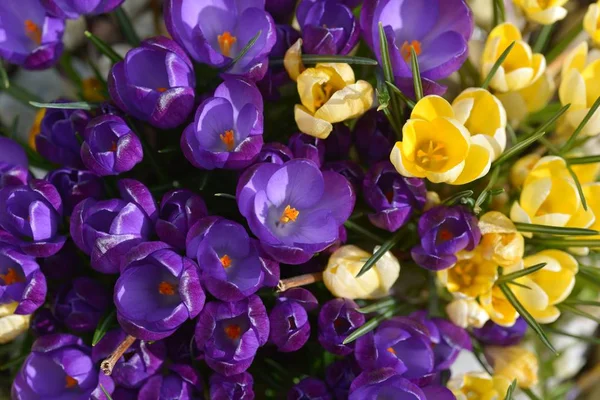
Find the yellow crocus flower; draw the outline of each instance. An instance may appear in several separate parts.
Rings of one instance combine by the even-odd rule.
[[[567,10],[563,7],[569,0],[513,0],[516,5],[523,11],[527,19],[534,22],[545,25],[548,25],[565,18],[567,14]]]
[[[496,94],[498,98],[502,103],[506,111],[508,119],[513,126],[517,126],[530,114],[542,110],[551,100],[556,90],[556,86],[550,74],[546,71],[536,80],[530,85],[519,90]]]
[[[480,295],[484,294],[490,290],[497,278],[497,264],[489,260],[484,259],[477,251],[473,252],[462,252],[457,255],[458,259],[457,263],[451,268],[443,270],[437,272],[438,279],[448,290],[451,293],[458,297],[475,298]]]
[[[479,298],[481,306],[488,314],[490,319],[495,323],[502,326],[509,327],[514,325],[519,315],[515,309],[504,295],[500,288],[498,286],[494,286],[491,290]]]
[[[525,181],[527,177],[531,171],[541,158],[541,156],[535,153],[531,153],[524,156],[519,159],[512,165],[510,170],[509,177],[510,182],[513,186],[517,188],[521,188]]]
[[[503,400],[512,381],[501,375],[497,375],[491,376],[484,372],[471,372],[449,380],[447,386],[456,397],[457,400]]]
[[[487,312],[477,301],[478,300],[470,299],[458,298],[449,303],[446,307],[446,311],[450,320],[456,325],[466,329],[470,327],[479,328],[483,327],[485,323],[489,320],[489,316]]]
[[[23,315],[13,314],[18,305],[18,302],[16,302],[0,305],[0,344],[5,344],[10,342],[29,329],[31,315]]]
[[[417,103],[412,112],[410,118],[403,127],[403,141],[396,143],[389,158],[399,173],[403,176],[425,178],[435,183],[464,184],[480,178],[488,172],[494,156],[494,150],[483,134],[471,134],[465,126],[457,120],[455,112],[451,105],[442,97],[431,95],[423,98]]]
[[[517,381],[517,385],[522,388],[530,388],[534,386],[538,383],[538,379],[539,363],[536,354],[525,348],[520,346],[511,346],[507,347],[495,346],[488,346],[485,350],[486,356],[491,362],[494,368],[494,372],[495,376],[499,376],[506,378],[508,382]]]
[[[586,13],[584,17],[583,24],[584,29],[591,38],[593,42],[596,46],[600,46],[600,0],[595,3],[590,4]]]
[[[522,234],[518,232],[513,222],[505,215],[497,211],[490,211],[480,217],[478,225],[482,234],[482,239],[476,251],[480,253],[484,259],[492,262],[499,266],[508,267],[517,263],[521,260],[524,254],[524,238]]]
[[[493,66],[501,55],[513,41],[516,43],[504,61],[497,70],[490,82],[490,87],[499,92],[507,92],[519,90],[531,85],[541,77],[546,68],[546,62],[543,54],[533,53],[529,45],[524,41],[518,28],[509,23],[504,23],[495,27],[490,33],[486,42],[483,53],[482,66],[482,76],[487,76]]]

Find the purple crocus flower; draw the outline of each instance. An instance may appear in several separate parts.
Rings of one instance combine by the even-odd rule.
[[[188,190],[183,189],[170,191],[164,195],[161,201],[159,215],[155,227],[156,232],[160,240],[179,250],[184,250],[186,246],[186,237],[189,230],[198,220],[207,216],[208,212],[205,203],[201,197]]]
[[[0,137],[0,189],[5,186],[16,186],[26,184],[29,179],[28,164],[28,160],[25,151],[18,143],[11,139],[4,137]]]
[[[324,142],[326,147],[325,156],[325,160],[329,162],[334,161],[348,160],[350,151],[352,144],[352,135],[350,130],[344,123],[338,123],[333,125],[333,130]]]
[[[95,280],[85,277],[80,277],[73,280],[71,284],[62,288],[57,294],[54,305],[54,313],[58,320],[64,324],[68,329],[78,333],[93,332],[96,328],[100,320],[110,303],[110,296],[104,287]]]
[[[239,56],[244,48],[260,31],[261,33],[254,44],[227,72],[236,75],[243,75],[255,81],[262,78],[266,70],[268,62],[267,56],[276,42],[275,25],[271,17],[264,9],[264,0],[231,1],[225,2],[218,0],[167,0],[165,4],[165,20],[168,31],[171,35],[196,61],[220,68],[230,66],[233,60]]]
[[[212,295],[223,301],[239,301],[253,294],[263,286],[275,287],[279,280],[279,265],[261,253],[258,241],[249,237],[244,227],[238,223],[219,217],[209,217],[202,219],[193,226],[188,233],[186,250],[187,256],[197,260],[199,266],[203,284]]]
[[[102,115],[91,120],[84,131],[84,141],[81,147],[81,157],[84,164],[91,171],[101,176],[117,175],[130,170],[143,159],[143,152],[140,140],[123,119],[114,115]]]
[[[303,43],[304,52],[310,54],[348,54],[356,45],[358,41],[360,32],[358,24],[352,12],[352,10],[338,0],[302,0],[298,6],[296,12],[297,19],[302,31]]]
[[[28,185],[0,188],[0,242],[5,242],[20,248],[24,253],[37,257],[47,257],[57,253],[63,246],[66,240],[65,236],[59,235],[59,227],[61,223],[62,211],[62,203],[59,193],[53,185],[46,181],[33,179]]]
[[[396,140],[394,133],[386,117],[375,109],[366,112],[357,122],[354,131],[354,140],[358,154],[363,162],[370,166],[380,161],[389,160],[390,153]]]
[[[265,0],[265,9],[276,21],[281,22],[289,22],[295,10],[297,0]]]
[[[481,234],[476,217],[468,212],[463,206],[450,207],[444,206],[437,206],[424,213],[420,218],[418,224],[418,232],[421,243],[411,249],[411,255],[414,261],[422,267],[431,270],[440,270],[448,268],[455,264],[457,259],[455,254],[462,250],[472,251],[478,244],[481,238]]]
[[[311,160],[319,167],[321,167],[325,159],[325,141],[302,133],[295,133],[289,138],[288,146],[295,158],[302,158]]]
[[[345,177],[352,186],[355,192],[358,192],[361,188],[365,173],[364,172],[360,165],[353,161],[349,160],[344,160],[340,161],[336,161],[330,162],[325,163],[321,170],[326,171],[332,171],[337,173]]]
[[[248,221],[251,230],[259,238],[264,249],[276,260],[290,264],[300,264],[306,262],[316,253],[325,249],[339,239],[339,228],[351,214],[355,201],[355,196],[350,184],[343,176],[331,171],[321,172],[314,162],[303,159],[294,159],[282,165],[268,164],[260,164],[249,169],[243,174],[238,183],[236,195],[240,212]]]
[[[41,336],[56,333],[59,331],[59,323],[54,316],[52,312],[49,308],[38,308],[33,315],[30,323],[30,327],[32,330],[35,336]]]
[[[317,378],[307,377],[302,380],[291,388],[287,395],[287,400],[331,400],[332,398],[325,383]]]
[[[358,305],[350,299],[338,298],[329,301],[323,305],[319,314],[318,324],[319,330],[318,341],[327,351],[340,356],[347,355],[353,352],[354,348],[354,343],[346,344],[342,342],[356,329],[364,324],[365,318],[363,314],[357,311]]]
[[[65,166],[75,168],[82,169],[83,165],[80,155],[80,140],[76,135],[82,135],[90,119],[90,115],[85,111],[81,110],[59,109],[47,109],[40,126],[40,133],[36,136],[35,141],[36,149],[41,156],[54,163]]]
[[[270,341],[276,345],[279,352],[291,352],[296,351],[303,347],[309,338],[310,334],[310,325],[308,319],[308,312],[318,307],[318,301],[308,290],[301,288],[292,288],[280,294],[276,304],[271,311],[269,315],[270,325]]]
[[[179,126],[187,119],[194,107],[194,96],[195,78],[193,66],[190,59],[183,50],[173,41],[164,37],[155,37],[142,42],[140,46],[129,51],[124,60],[114,65],[109,75],[108,83],[110,96],[119,108],[129,114],[158,128],[167,129]]]
[[[424,180],[417,178],[407,178],[399,175],[391,162],[383,161],[372,166],[366,175],[362,185],[364,198],[367,204],[376,212],[368,215],[370,222],[379,228],[394,232],[406,224],[411,217],[415,209],[420,210],[425,206],[427,190]]]
[[[124,179],[119,182],[122,198],[99,201],[89,198],[79,203],[75,208],[71,217],[70,233],[77,247],[90,256],[92,268],[104,273],[117,273],[123,256],[133,247],[140,243],[149,239],[152,229],[152,223],[151,216],[156,213],[154,202],[150,193],[142,184],[136,181]]]
[[[0,243],[0,304],[15,302],[19,303],[14,313],[26,315],[32,313],[44,303],[47,291],[46,280],[38,265],[33,257],[23,254],[14,248]]]
[[[67,334],[53,334],[40,337],[33,344],[31,352],[25,360],[13,383],[11,393],[13,399],[31,400],[36,399],[76,399],[107,400],[100,386],[101,386],[110,394],[114,389],[114,384],[111,378],[103,374],[93,362],[91,356],[91,348],[85,345],[81,339],[75,336]]]
[[[216,373],[210,377],[210,400],[254,400],[253,382],[254,384],[252,375],[244,371],[243,373],[227,377]]]
[[[523,318],[519,317],[512,327],[504,327],[496,324],[490,320],[481,328],[476,328],[472,330],[473,335],[481,342],[487,345],[502,346],[508,346],[518,344],[523,338],[527,329],[527,324]]]
[[[114,300],[117,311],[117,318],[123,330],[134,337],[145,340],[159,340],[170,335],[187,320],[195,318],[204,306],[205,296],[200,284],[198,268],[193,261],[176,253],[167,244],[160,242],[147,242],[134,247],[123,260],[120,276],[115,285]]]
[[[125,351],[124,356],[119,359],[115,364],[111,376],[116,385],[131,389],[139,388],[147,379],[157,373],[163,365],[166,357],[166,347],[164,341],[147,342],[142,340],[137,340]],[[99,362],[109,356],[126,337],[126,333],[120,329],[116,329],[106,333],[104,337],[93,347],[92,356],[94,362]]]
[[[227,303],[216,301],[207,303],[200,315],[196,326],[195,337],[196,345],[204,355],[205,360],[209,367],[219,373],[228,377],[242,373],[251,365],[258,348],[266,344],[269,334],[269,321],[265,307],[259,297],[254,294],[239,302]]]
[[[49,172],[44,179],[54,185],[59,193],[63,201],[63,210],[65,216],[70,216],[75,206],[80,202],[88,198],[92,198],[98,200],[103,198],[105,193],[103,181],[99,176],[89,171],[66,168],[61,168]]]
[[[49,12],[59,18],[68,19],[76,19],[83,15],[94,15],[108,13],[120,6],[125,0],[41,0],[43,4]]]
[[[267,143],[263,145],[260,152],[254,161],[256,163],[271,163],[281,165],[290,160],[294,157],[290,149],[285,145],[278,142],[273,142],[271,143]]]
[[[49,15],[39,0],[24,0],[17,2],[5,2],[0,9],[0,30],[2,34],[0,38],[0,57],[11,63],[19,65],[27,69],[36,70],[48,68],[57,62],[63,50],[62,38],[65,27],[65,21]]]
[[[351,384],[356,377],[362,372],[361,369],[352,357],[346,357],[341,360],[336,361],[328,366],[326,370],[326,382],[336,400],[347,400]]]
[[[257,86],[261,92],[265,100],[276,101],[282,96],[278,89],[285,84],[291,82],[288,74],[284,67],[270,64],[266,74],[261,80],[257,82]],[[276,25],[276,30],[277,40],[269,55],[271,57],[284,57],[286,52],[300,37],[299,32],[289,25]],[[282,3],[288,0],[275,0]]]
[[[365,2],[361,12],[360,24],[364,39],[381,63],[381,51],[379,39],[379,22],[383,25],[388,44],[392,67],[396,84],[408,94],[413,94],[413,81],[410,60],[412,48],[417,55],[425,94],[443,94],[447,88],[434,82],[444,78],[457,71],[466,59],[468,54],[468,42],[474,27],[472,12],[464,0],[435,0],[426,2],[406,0],[370,0]]]
[[[184,364],[173,364],[168,367],[168,372],[165,374],[157,374],[148,379],[143,385],[139,391],[137,400],[169,400],[173,399],[182,400],[189,400],[201,398],[202,388],[202,381],[197,371],[191,366]]]
[[[206,169],[224,168],[231,169],[242,169],[251,164],[254,158],[260,152],[263,142],[263,102],[261,94],[253,83],[239,78],[227,78],[215,91],[214,96],[203,101],[196,111],[195,120],[185,129],[181,138],[181,147],[186,158],[196,167]]]

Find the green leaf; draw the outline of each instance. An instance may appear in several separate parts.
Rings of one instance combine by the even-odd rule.
[[[546,239],[532,238],[534,239],[529,239],[528,243],[540,245],[548,247],[562,248],[579,247],[600,247],[600,240],[596,239]]]
[[[543,225],[531,224],[527,223],[515,222],[515,225],[518,231],[522,232],[526,232],[539,233],[553,235],[580,236],[592,236],[600,234],[598,231],[590,229],[579,228],[559,227]]]
[[[588,306],[600,307],[600,301],[596,301],[584,300],[575,299],[573,300],[567,300],[562,303],[562,304],[566,304],[575,306],[579,305]]]
[[[255,44],[261,35],[263,30],[259,30],[255,35],[244,47],[233,60],[224,67],[223,70],[227,70],[234,66],[241,58],[245,56],[248,52]]]
[[[507,283],[515,280],[521,277],[526,276],[540,270],[546,266],[546,263],[540,263],[530,267],[504,275],[499,277],[496,283],[498,284]]]
[[[235,200],[236,200],[236,197],[237,196],[226,193],[215,193],[214,196],[217,197],[221,197],[230,199]]]
[[[594,114],[600,105],[600,97],[598,97],[586,115],[569,138],[563,147],[561,151],[564,154],[571,150],[578,136]]]
[[[379,32],[379,39],[381,52],[380,56],[382,60],[382,67],[384,74],[384,80],[388,82],[393,82],[394,78],[393,71],[390,58],[387,38],[384,30],[383,23],[379,22],[378,26]]]
[[[94,346],[102,339],[116,319],[116,310],[113,309],[98,325],[93,335],[92,342],[92,346]]]
[[[543,137],[539,139],[540,143],[541,143],[548,149],[551,154],[555,155],[560,156],[560,150],[552,144],[549,140],[544,137]]]
[[[101,389],[105,396],[106,396],[107,400],[112,400],[112,397],[111,396],[107,391],[101,383],[100,385],[99,385]]]
[[[24,105],[31,106],[30,101],[41,101],[41,99],[36,95],[12,82],[8,88],[0,89],[3,92],[7,94]]]
[[[558,353],[550,342],[543,329],[519,301],[512,291],[505,282],[498,285],[501,290],[507,299],[511,304],[515,308],[519,314],[527,323],[531,328],[538,336],[544,345],[551,351],[558,356]]]
[[[570,305],[568,304],[562,303],[556,306],[563,311],[565,311],[584,317],[593,321],[600,324],[600,318],[597,317],[591,314],[576,307]]]
[[[525,289],[531,290],[531,287],[525,285],[517,282],[515,281],[507,281],[509,282],[505,282],[510,285],[514,285]]]
[[[117,53],[105,42],[90,32],[85,30],[84,34],[100,52],[108,57],[113,63],[113,64],[123,60],[123,58]]]
[[[37,108],[58,109],[66,109],[85,110],[89,111],[98,108],[99,104],[90,103],[86,102],[77,102],[55,103],[45,103],[30,101],[29,103],[33,106]]]
[[[377,66],[378,62],[373,59],[365,57],[352,56],[334,55],[316,55],[306,54],[301,56],[303,63],[307,64],[328,63],[344,63],[352,65],[364,65]],[[274,64],[272,65],[283,65],[283,57],[276,57],[269,60]]]
[[[2,62],[0,60],[0,80],[1,84],[4,89],[9,89],[10,85],[10,80],[9,80],[7,72]]]
[[[584,210],[587,211],[588,209],[587,201],[584,194],[583,189],[579,180],[577,176],[570,165],[566,164],[567,169],[573,179],[575,184]]]
[[[541,53],[544,49],[549,39],[551,34],[554,27],[554,23],[549,25],[543,25],[539,32],[535,43],[532,49],[533,53]]]
[[[493,17],[494,25],[498,25],[504,23],[506,18],[505,15],[505,9],[504,0],[492,0],[493,2]]]
[[[507,390],[505,398],[505,400],[512,400],[513,398],[514,391],[516,390],[517,385],[517,381],[516,379],[512,381],[512,382]]]
[[[514,46],[516,42],[514,40],[504,51],[496,61],[490,70],[488,74],[484,80],[481,86],[483,89],[487,89],[491,81],[499,68],[505,60],[510,52]]]
[[[520,388],[522,389],[520,390],[532,400],[540,400],[539,397],[532,392],[531,389]]]
[[[68,53],[64,53],[60,60],[60,65],[63,71],[72,82],[81,90],[82,84],[82,80],[79,74],[75,69],[72,64],[72,56]]]
[[[126,13],[122,7],[118,7],[115,11],[115,16],[120,27],[124,37],[131,46],[136,47],[140,45],[140,39],[135,30],[128,15]]]
[[[359,272],[356,277],[360,277],[374,266],[377,262],[385,253],[391,249],[405,236],[406,232],[403,230],[398,232],[390,239],[381,245],[381,246],[367,261],[363,266]]]
[[[349,335],[346,338],[343,342],[343,344],[348,344],[354,341],[364,335],[373,330],[383,321],[390,318],[398,312],[400,308],[391,308],[385,312],[371,319],[365,323],[360,327],[356,329]]]
[[[29,354],[23,354],[18,357],[6,362],[6,363],[0,366],[0,371],[5,371],[17,366],[19,366],[22,364]]]
[[[417,103],[423,96],[423,89],[421,76],[420,72],[420,68],[418,62],[418,57],[413,47],[411,47],[411,69],[413,77],[413,81],[415,96]]]
[[[379,244],[385,243],[386,240],[380,236],[361,226],[349,220],[348,220],[343,224],[346,228],[363,236]]]
[[[478,214],[481,212],[481,205],[486,201],[490,194],[490,192],[495,184],[499,176],[500,168],[495,167],[492,171],[490,179],[485,189],[479,195],[476,200],[473,208],[475,213]]]
[[[572,165],[589,164],[596,163],[600,162],[600,155],[594,155],[592,156],[577,157],[569,158],[565,158],[565,160],[568,164]]]
[[[473,190],[465,190],[457,193],[442,201],[441,203],[445,205],[449,205],[449,206],[461,201],[463,198],[467,198],[473,196],[474,192]]]
[[[581,32],[583,29],[583,23],[579,21],[579,23],[566,33],[567,34],[561,35],[563,39],[554,45],[553,44],[551,51],[548,52],[545,57],[548,65],[558,57],[571,43]]]
[[[367,306],[357,309],[357,311],[361,313],[366,314],[378,311],[385,309],[389,309],[392,306],[396,304],[396,300],[393,298],[387,298],[374,303],[370,304]]]
[[[473,354],[483,369],[491,376],[493,375],[493,372],[486,359],[481,345],[479,341],[472,337],[472,346]]]
[[[597,345],[600,345],[600,338],[598,338],[591,336],[583,336],[572,334],[568,332],[560,330],[555,328],[550,327],[546,329],[548,330],[547,331],[553,334],[569,337],[583,341],[589,343]]]
[[[386,85],[404,102],[412,109],[416,104],[416,103],[405,95],[400,89],[395,86],[392,82],[386,81]]]

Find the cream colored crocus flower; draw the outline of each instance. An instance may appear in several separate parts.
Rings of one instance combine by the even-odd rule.
[[[396,257],[389,252],[385,253],[370,270],[359,277],[355,277],[372,254],[365,251],[354,245],[347,245],[341,247],[330,256],[328,264],[323,274],[323,280],[327,288],[334,296],[352,299],[374,299],[383,297],[388,295],[390,289],[398,278],[400,270],[400,265]],[[378,250],[377,246],[374,251]]]
[[[526,155],[515,162],[512,166],[510,170],[509,176],[510,182],[513,186],[517,188],[521,188],[531,171],[541,158],[541,156],[535,153],[531,153]]]
[[[588,47],[587,42],[583,42],[568,54],[563,64],[561,74],[561,83],[559,87],[559,98],[562,105],[570,104],[569,108],[562,119],[559,125],[558,133],[564,136],[571,135],[587,114],[596,100],[600,97],[600,85],[597,84],[600,80],[600,59],[592,60],[588,58]],[[600,109],[598,109],[582,129],[579,137],[588,136],[593,136],[600,133]]]
[[[481,306],[488,314],[490,319],[495,323],[502,326],[509,327],[514,325],[519,315],[515,309],[504,295],[500,288],[498,286],[494,286],[491,290],[479,298]]]
[[[355,81],[354,73],[350,65],[339,63],[321,63],[312,68],[305,69],[297,78],[297,86],[300,99],[302,104],[297,104],[294,109],[295,119],[300,131],[320,139],[326,139],[334,128],[332,124],[358,117],[371,108],[373,101],[373,89],[370,83],[363,80]]]
[[[455,112],[451,105],[442,97],[431,95],[423,98],[417,103],[412,112],[410,118],[403,127],[403,141],[396,143],[391,153],[390,158],[396,169],[402,176],[425,178],[435,183],[464,184],[477,179],[487,174],[494,156],[494,150],[483,134],[471,134],[464,125],[457,120]]]
[[[483,259],[488,260],[499,266],[508,267],[517,263],[521,260],[524,254],[524,238],[522,234],[518,232],[513,222],[505,215],[497,211],[490,211],[480,217],[478,224],[482,235],[482,238],[476,251],[481,255]]]
[[[513,126],[517,126],[530,114],[542,110],[551,100],[556,90],[556,86],[550,74],[546,71],[536,80],[530,85],[520,90],[496,94],[498,98],[502,103],[506,111],[508,119]]]
[[[530,388],[534,386],[538,383],[538,378],[539,364],[537,356],[532,352],[524,347],[518,346],[500,347],[502,346],[488,346],[485,350],[486,358],[492,362],[495,376],[501,376],[505,378],[510,382],[516,379],[518,387],[525,388]]]
[[[438,279],[448,290],[451,293],[458,297],[475,298],[489,291],[492,287],[497,278],[497,265],[493,262],[485,259],[476,251],[474,252],[462,252],[457,255],[458,259],[457,263],[451,268],[443,270],[437,272]]]
[[[516,5],[523,11],[527,19],[534,22],[545,25],[548,25],[565,18],[567,14],[567,10],[563,7],[569,0],[513,0]]]
[[[458,298],[460,299],[455,299],[446,306],[446,311],[450,320],[456,325],[466,329],[471,327],[480,328],[489,320],[489,316],[485,309],[474,299],[470,299]]]
[[[13,314],[18,305],[17,301],[12,303],[4,304],[0,305],[0,344],[5,344],[10,342],[18,336],[26,331],[29,327],[31,315],[21,315]]]
[[[504,399],[511,383],[512,382],[502,375],[494,375],[493,377],[484,372],[471,372],[449,380],[447,386],[456,397],[457,400],[500,400]]]
[[[584,17],[583,24],[584,29],[588,35],[589,35],[596,46],[600,46],[600,0],[595,3],[590,4],[586,13]]]
[[[518,28],[508,22],[495,27],[490,33],[486,42],[483,54],[482,63],[482,76],[486,77],[495,63],[512,42],[516,43],[504,61],[497,70],[490,82],[490,87],[499,92],[507,92],[519,90],[531,85],[539,79],[545,71],[546,63],[543,54],[533,53],[529,45],[524,41]]]

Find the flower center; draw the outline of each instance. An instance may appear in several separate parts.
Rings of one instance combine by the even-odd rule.
[[[222,33],[224,34],[218,35],[218,43],[222,54],[227,57],[230,57],[231,49],[232,46],[237,42],[237,38],[236,37],[231,35],[230,31],[226,31]]]
[[[438,239],[442,241],[447,241],[453,238],[453,236],[451,232],[447,229],[441,229],[438,233]]]
[[[29,19],[28,19],[24,21],[24,27],[26,36],[29,38],[38,45],[42,44],[41,43],[42,37],[42,31],[39,26],[31,20]]]
[[[475,263],[468,261],[459,263],[449,270],[449,274],[451,275],[451,280],[458,283],[462,287],[466,288],[470,286],[473,282],[478,273]]]
[[[297,329],[297,324],[296,326],[295,320],[293,316],[289,316],[291,317],[288,317],[288,321],[289,327],[290,330],[294,330]]]
[[[175,294],[175,286],[169,282],[163,281],[158,285],[158,290],[160,294],[165,295],[171,296]]]
[[[162,93],[166,91],[168,89],[164,87],[160,87],[156,89],[158,92]]]
[[[396,355],[396,351],[391,347],[390,347],[386,349],[388,350],[387,351],[394,355]]]
[[[24,281],[24,279],[19,276],[13,268],[8,268],[6,274],[0,274],[0,278],[4,281],[5,285],[10,285]]]
[[[232,262],[231,258],[226,254],[220,258],[220,261],[223,267],[226,269],[230,267]]]
[[[424,168],[436,170],[441,169],[445,165],[448,158],[445,143],[435,142],[433,140],[429,140],[419,147],[416,154],[417,158],[417,162]]]
[[[315,86],[314,93],[313,93],[315,108],[319,108],[325,104],[330,98],[334,91],[333,86],[328,83],[323,83],[325,84]]]
[[[224,329],[225,333],[229,339],[234,340],[236,340],[240,338],[241,334],[241,329],[239,325],[235,324],[229,324],[231,325],[227,325]]]
[[[385,193],[385,196],[388,202],[389,203],[391,204],[394,198],[394,194],[393,190],[390,190]]]
[[[234,149],[235,145],[235,141],[234,134],[233,130],[228,130],[224,132],[226,133],[220,134],[220,138],[223,143],[225,144],[228,151],[232,151]]]
[[[289,205],[287,205],[284,210],[279,220],[279,222],[286,224],[290,222],[295,222],[299,214],[299,212],[297,209],[293,208]]]
[[[72,377],[67,375],[65,378],[65,384],[66,388],[70,388],[69,389],[74,387],[79,383]]]
[[[411,42],[405,41],[400,49],[401,55],[407,63],[410,59],[412,54],[411,50],[414,49],[416,56],[420,55],[422,51],[421,44],[418,40],[414,40]]]
[[[117,150],[117,144],[114,140],[111,144],[111,146],[110,151],[112,152],[116,152]]]
[[[537,0],[537,2],[540,8],[543,9],[547,9],[550,4],[551,0]]]

